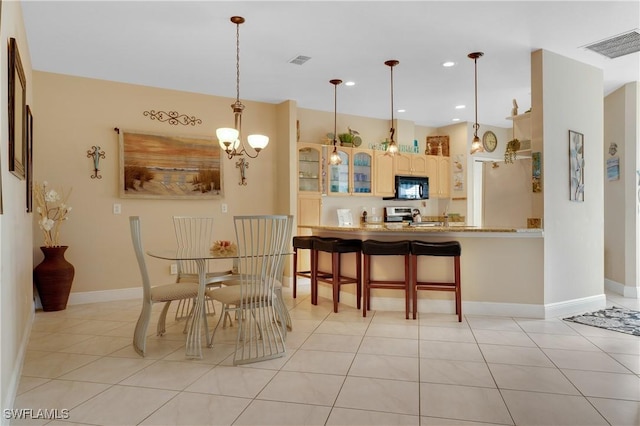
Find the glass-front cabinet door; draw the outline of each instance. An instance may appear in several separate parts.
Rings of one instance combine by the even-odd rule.
[[[322,167],[322,146],[315,144],[300,144],[298,150],[298,191],[308,193],[320,193],[322,189],[321,187]]]
[[[328,195],[348,195],[350,191],[350,152],[343,149],[338,149],[338,153],[342,161],[342,163],[338,165],[333,165],[329,164],[328,168],[329,176]]]
[[[352,153],[353,160],[352,171],[352,194],[357,195],[372,195],[372,155],[371,151],[357,150],[354,149]]]

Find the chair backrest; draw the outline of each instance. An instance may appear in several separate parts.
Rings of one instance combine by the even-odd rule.
[[[130,228],[132,241],[139,267],[143,283],[143,296],[144,300],[150,300],[151,294],[150,288],[151,288],[150,282],[145,260],[141,236],[141,229],[140,218],[137,216],[129,216],[130,224]]]
[[[174,227],[178,248],[184,248],[209,249],[213,243],[214,235],[214,217],[209,217],[173,216]],[[178,261],[179,275],[186,274],[197,274],[197,266],[195,261]]]
[[[275,286],[281,282],[284,265],[284,257],[290,244],[293,221],[293,217],[285,215],[263,215],[259,216],[238,216],[234,217],[238,254],[238,266],[241,289],[241,301],[251,303],[266,297],[270,297]]]

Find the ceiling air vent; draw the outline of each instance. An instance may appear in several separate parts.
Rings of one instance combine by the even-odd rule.
[[[640,51],[640,31],[636,29],[635,30],[619,35],[585,46],[584,47],[611,59]]]
[[[289,61],[289,63],[298,65],[302,65],[306,62],[311,59],[311,57],[302,55],[298,55]]]

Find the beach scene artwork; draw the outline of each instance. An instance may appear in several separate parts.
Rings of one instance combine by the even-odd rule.
[[[125,198],[188,199],[209,199],[222,197],[221,149],[213,137],[164,135],[120,130],[119,136],[120,152],[120,197]]]

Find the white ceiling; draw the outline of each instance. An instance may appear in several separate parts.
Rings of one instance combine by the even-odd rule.
[[[241,99],[277,103],[289,99],[296,100],[299,107],[333,112],[333,87],[328,80],[335,78],[356,81],[355,87],[338,87],[338,112],[377,118],[390,118],[390,73],[383,61],[396,58],[400,63],[394,70],[394,105],[407,110],[394,116],[428,126],[448,125],[454,118],[474,122],[473,60],[466,58],[469,52],[482,51],[486,55],[478,60],[478,122],[508,128],[513,98],[517,99],[521,113],[530,107],[530,52],[542,48],[604,70],[604,96],[627,82],[640,80],[640,52],[611,60],[583,48],[587,45],[640,27],[640,1],[533,1],[464,2],[456,1],[320,1],[251,2],[235,1],[104,1],[25,1],[22,5],[33,69],[38,70],[235,98],[235,25],[228,20],[233,14],[245,17],[246,23],[240,26]],[[309,55],[312,59],[302,66],[288,63],[295,55]],[[440,64],[448,59],[458,63],[454,68],[443,68]],[[170,100],[167,105],[151,105],[155,108],[171,108]],[[454,109],[462,103],[467,109]]]

